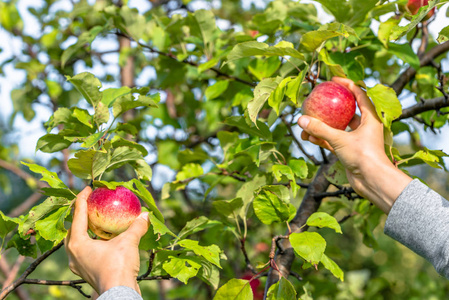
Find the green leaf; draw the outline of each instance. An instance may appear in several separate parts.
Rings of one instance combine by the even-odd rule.
[[[390,39],[390,36],[393,30],[393,29],[397,27],[401,19],[396,17],[392,17],[386,21],[381,23],[379,27],[378,36],[378,38],[383,45],[387,48],[388,48]]]
[[[218,81],[214,84],[210,86],[207,87],[205,92],[205,96],[207,100],[211,100],[216,98],[223,94],[225,92],[229,85],[229,81],[227,80],[221,80],[219,81]]]
[[[386,128],[390,129],[392,121],[400,116],[402,112],[402,107],[393,89],[385,86],[381,84],[377,84],[372,88],[367,88],[367,94],[373,102],[378,116]]]
[[[364,79],[365,75],[364,71],[364,67],[359,60],[364,57],[358,52],[354,51],[347,53],[334,52],[329,52],[325,49],[320,50],[320,58],[328,67],[332,75],[342,77],[347,77],[355,82],[359,81]]]
[[[207,260],[218,267],[221,268],[220,261],[220,255],[222,251],[218,246],[213,244],[209,246],[200,246],[198,242],[199,241],[189,240],[191,239],[186,239],[178,242],[179,245],[185,248],[193,251],[196,255],[204,257]]]
[[[185,165],[184,165],[181,170],[177,173],[176,178],[177,181],[182,181],[187,180],[191,178],[195,178],[200,176],[204,174],[203,168],[198,164],[194,163],[190,163]]]
[[[291,187],[294,198],[295,197],[299,188],[297,184],[296,183],[296,179],[292,169],[291,170],[290,166],[284,165],[277,165],[277,164],[272,166],[272,171],[277,181],[280,182],[282,181],[282,177],[285,176],[290,182]]]
[[[308,174],[308,168],[307,164],[303,158],[299,159],[293,159],[289,160],[288,165],[296,176],[299,178],[303,179],[307,178]]]
[[[149,228],[145,234],[140,240],[139,244],[139,248],[140,250],[149,251],[153,249],[160,249],[161,246],[160,243],[158,234],[154,233],[154,230],[152,224],[149,227]]]
[[[349,183],[348,178],[347,180],[346,170],[343,165],[340,161],[338,161],[332,165],[329,169],[328,171],[323,174],[328,181],[333,184],[340,186]]]
[[[67,217],[70,213],[69,205],[61,207],[44,218],[35,222],[35,228],[43,238],[49,241],[53,241],[54,245],[56,245],[66,237],[67,231],[64,226],[64,222]]]
[[[114,137],[111,141],[112,145],[114,148],[118,148],[122,146],[126,146],[137,150],[140,151],[142,156],[147,156],[148,154],[148,152],[145,147],[138,143],[124,139],[119,136],[114,136]]]
[[[344,273],[338,265],[331,259],[325,254],[323,254],[321,260],[321,262],[325,268],[329,270],[335,277],[339,279],[343,282],[344,280]]]
[[[91,105],[95,108],[102,99],[102,94],[99,89],[100,89],[102,85],[99,79],[92,74],[88,72],[83,72],[72,77],[70,76],[66,76],[67,80],[72,83],[75,87]]]
[[[254,99],[249,102],[247,107],[248,111],[249,117],[253,123],[257,124],[256,122],[259,112],[262,108],[270,96],[272,92],[276,89],[282,80],[281,76],[274,78],[265,78],[258,84],[254,90]]]
[[[108,166],[111,159],[109,154],[101,151],[93,150],[81,150],[75,153],[75,158],[69,159],[68,166],[71,172],[76,176],[82,179],[94,179],[105,171]]]
[[[180,231],[178,235],[178,239],[182,239],[190,235],[195,233],[217,225],[221,224],[221,222],[213,220],[209,220],[207,217],[201,216],[189,221],[188,221],[181,231]]]
[[[243,133],[247,133],[251,136],[258,136],[266,140],[271,140],[272,136],[271,132],[266,124],[259,121],[256,121],[257,126],[253,125],[251,126],[247,124],[244,117],[236,116],[232,116],[234,117],[227,117],[224,123],[231,126],[234,126],[240,129]]]
[[[84,141],[81,145],[81,147],[85,148],[89,148],[92,147],[97,144],[99,140],[103,137],[105,133],[103,132],[100,132],[93,134],[86,138]]]
[[[268,57],[273,56],[288,56],[300,59],[301,60],[305,60],[304,55],[297,51],[294,47],[290,42],[282,41],[275,46],[270,46],[264,43],[255,41],[248,41],[236,45],[228,55],[226,64],[227,63],[246,57],[257,56],[264,56]]]
[[[243,207],[243,200],[240,198],[234,198],[236,199],[228,200],[217,200],[212,203],[213,207],[215,208],[217,212],[227,217],[233,215],[238,215],[238,211]]]
[[[420,67],[420,62],[419,58],[416,54],[411,47],[409,43],[400,44],[394,43],[389,43],[388,47],[389,51],[389,52],[393,53],[399,58],[410,65],[412,67],[417,71]]]
[[[429,0],[428,2],[428,6],[424,6],[420,8],[417,14],[413,15],[411,20],[409,24],[405,26],[398,26],[394,27],[390,36],[390,40],[397,40],[404,36],[419,24],[426,16],[440,1],[438,0]]]
[[[137,196],[141,199],[147,204],[149,208],[154,214],[161,222],[165,222],[163,215],[162,215],[157,206],[152,195],[145,186],[144,184],[137,180],[132,180],[132,184],[133,183],[137,186],[137,191],[130,187],[131,190],[137,194]]]
[[[40,150],[43,152],[48,153],[52,153],[60,151],[69,147],[72,143],[72,142],[64,138],[64,136],[57,134],[47,134],[39,138],[36,145],[36,151]]]
[[[198,273],[196,276],[214,288],[214,290],[218,289],[220,278],[220,270],[214,265],[207,261],[203,259],[201,261],[202,269],[201,267]]]
[[[75,55],[77,51],[83,48],[87,44],[91,44],[98,34],[102,32],[105,28],[106,26],[95,26],[88,31],[84,32],[78,37],[78,41],[64,50],[61,56],[61,66],[64,67],[68,60]]]
[[[423,149],[425,150],[420,150],[415,153],[411,156],[404,159],[400,160],[400,163],[408,163],[412,160],[420,160],[432,167],[441,169],[441,166],[444,166],[444,162],[442,158],[444,157],[448,157],[449,155],[444,152],[440,150],[432,150],[425,148]]]
[[[266,59],[255,59],[251,60],[250,65],[249,63],[248,70],[255,76],[256,76],[259,81],[263,80],[265,78],[271,77],[279,68],[281,64],[281,60],[277,56],[273,56]]]
[[[275,89],[270,95],[268,99],[268,103],[275,111],[278,116],[280,112],[280,106],[285,94],[287,88],[287,84],[293,79],[290,77],[286,77],[288,78],[283,79]]]
[[[449,40],[449,26],[446,26],[440,31],[437,39],[438,43],[443,43]]]
[[[306,67],[299,73],[297,77],[288,84],[287,89],[285,92],[285,95],[290,98],[291,101],[296,104],[298,103],[299,93],[301,87],[304,81],[307,74],[308,68]]]
[[[253,300],[253,293],[248,280],[238,279],[231,279],[225,284],[219,288],[213,300]]]
[[[267,177],[262,174],[257,174],[251,181],[245,182],[237,192],[236,197],[242,198],[244,202],[244,206],[242,208],[239,213],[239,216],[244,220],[246,220],[247,213],[250,206],[253,201],[254,197],[254,192],[261,187],[266,185],[267,183]]]
[[[103,94],[101,101],[105,106],[109,108],[112,107],[113,103],[116,99],[126,95],[130,93],[131,91],[132,90],[128,87],[125,86],[118,88],[110,88],[106,89],[102,92]]]
[[[192,259],[186,258],[178,258],[170,255],[170,261],[163,263],[163,269],[170,275],[176,278],[185,284],[187,284],[187,280],[197,275],[198,272],[202,265],[198,263]]]
[[[129,146],[122,146],[115,148],[111,155],[110,159],[107,165],[106,171],[108,171],[121,167],[123,164],[137,161],[142,159],[142,155],[140,151],[136,149],[128,147]]]
[[[314,212],[307,220],[307,225],[321,228],[325,227],[333,229],[338,233],[342,233],[340,224],[338,222],[334,217],[326,213],[322,212]]]
[[[331,38],[341,36],[347,38],[352,35],[357,37],[357,35],[353,29],[343,24],[338,23],[334,22],[336,23],[331,23],[323,25],[319,29],[315,31],[311,31],[304,34],[301,39],[301,45],[305,47],[308,51],[313,51],[320,47],[324,42]]]
[[[66,188],[41,188],[43,195],[50,197],[52,196],[59,197],[63,197],[68,199],[69,200],[73,200],[76,196],[70,189]]]
[[[291,282],[286,279],[285,277],[281,277],[279,281],[275,284],[270,287],[267,293],[267,295],[266,300],[295,300],[297,299],[296,294],[297,296],[296,291],[294,287]]]
[[[135,171],[138,178],[143,180],[150,181],[152,177],[152,170],[149,164],[143,159],[138,159],[140,160],[136,160],[132,165]]]
[[[32,244],[30,238],[26,239],[22,239],[19,235],[20,234],[15,234],[8,242],[6,248],[6,249],[11,248],[16,248],[20,255],[36,258],[37,256],[37,248],[36,244]]]
[[[292,233],[289,237],[290,242],[296,254],[302,258],[307,262],[309,262],[314,265],[317,265],[321,260],[325,250],[326,246],[326,242],[323,237],[319,234],[315,232],[302,232],[300,233]]]
[[[174,237],[176,237],[176,235],[161,221],[154,215],[152,211],[150,211],[149,214],[149,219],[151,224],[153,228],[154,233],[157,234],[163,235],[168,234]]]
[[[19,232],[21,236],[25,236],[29,229],[34,229],[35,223],[45,217],[49,213],[53,211],[61,208],[62,207],[67,206],[71,203],[67,199],[60,197],[49,197],[42,203],[32,208],[24,219],[19,226]]]
[[[0,213],[0,237],[3,239],[5,239],[6,235],[10,232],[16,228],[20,221],[18,218],[11,218],[5,215],[4,214],[1,210]],[[0,249],[0,254],[1,252],[1,247]]]
[[[262,188],[258,195],[254,198],[253,205],[254,211],[256,215],[263,224],[269,225],[274,222],[283,222],[291,220],[294,216],[296,212],[295,207],[289,203],[289,193],[288,189],[284,186],[280,185],[274,186],[266,186]]]
[[[137,100],[135,100],[132,94],[127,94],[118,98],[114,101],[112,105],[113,109],[113,115],[115,119],[127,111],[133,109],[140,107],[158,107],[157,102],[161,101],[160,100],[160,95],[161,94],[157,93],[150,96],[139,95]]]
[[[62,181],[55,172],[48,171],[46,168],[36,164],[32,164],[26,163],[22,161],[22,164],[27,166],[33,172],[42,175],[42,176],[41,180],[47,182],[51,187],[55,188],[59,188],[68,189],[68,188]]]
[[[216,30],[216,26],[215,17],[212,11],[208,10],[201,9],[194,12],[194,16],[198,24],[203,40],[204,44],[207,54],[211,55],[213,50],[213,39],[214,31]]]

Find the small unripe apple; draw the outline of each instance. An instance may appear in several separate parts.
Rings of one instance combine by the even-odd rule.
[[[427,6],[428,4],[428,0],[409,0],[406,6],[409,12],[413,15],[417,14],[419,10],[422,6]],[[423,20],[423,21],[427,20],[432,16],[434,15],[436,8],[435,8],[430,11],[429,12]]]
[[[135,194],[125,187],[120,186],[113,190],[103,187],[95,189],[90,195],[87,201],[88,209],[88,220],[89,228],[98,236],[104,239],[110,239],[118,235],[126,230],[141,212],[141,205],[139,200]]]
[[[332,81],[324,82],[315,87],[303,103],[302,108],[302,112],[304,115],[308,115],[318,119],[330,126],[338,129],[345,130],[355,113],[356,107],[356,103],[355,98],[352,92],[342,85]]]

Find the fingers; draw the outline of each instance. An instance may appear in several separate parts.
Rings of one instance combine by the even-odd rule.
[[[87,231],[88,227],[87,201],[88,198],[92,190],[90,187],[85,187],[78,195],[75,204],[75,210],[71,229],[70,238],[75,239],[82,237],[88,237]]]
[[[301,116],[298,120],[298,125],[308,134],[317,138],[322,139],[326,141],[331,145],[332,145],[334,139],[335,139],[343,133],[345,133],[344,131],[333,128],[329,126],[323,122],[319,120],[309,116]]]
[[[362,118],[366,113],[368,115],[377,117],[376,111],[374,106],[371,101],[363,90],[355,84],[352,80],[339,77],[334,77],[333,76],[332,81],[336,82],[348,88],[354,95],[356,99],[359,108],[362,114]]]
[[[361,117],[357,115],[354,115],[354,116],[348,125],[352,130],[354,130],[360,126],[361,122]]]
[[[140,240],[142,236],[144,236],[148,229],[149,225],[148,212],[143,212],[138,216],[126,231],[120,235],[132,240],[130,241],[134,243],[134,244],[138,245]]]
[[[329,143],[322,139],[317,138],[308,134],[307,132],[303,131],[301,134],[301,138],[306,141],[310,141],[312,143],[328,150],[334,153],[334,149],[329,145]]]

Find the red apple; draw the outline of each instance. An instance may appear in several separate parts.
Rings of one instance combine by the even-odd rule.
[[[113,190],[103,187],[95,189],[90,195],[87,201],[88,209],[88,218],[89,228],[98,236],[104,239],[110,239],[125,231],[141,212],[141,205],[139,200],[135,194],[125,187],[120,186]]]
[[[324,122],[334,128],[345,130],[355,113],[356,107],[356,103],[355,98],[351,91],[345,87],[333,81],[329,81],[317,85],[303,103],[302,108],[302,113],[316,118]]]
[[[406,6],[409,12],[413,15],[417,14],[419,10],[422,6],[427,6],[428,4],[428,0],[409,0]],[[423,21],[427,20],[432,16],[434,15],[436,8],[435,8],[431,10],[423,20]]]

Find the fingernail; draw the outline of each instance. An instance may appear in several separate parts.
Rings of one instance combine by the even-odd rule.
[[[141,218],[148,222],[149,220],[149,214],[148,212],[144,212],[140,214],[139,217],[140,218]]]
[[[298,125],[302,128],[304,129],[307,128],[308,124],[310,123],[310,119],[308,117],[302,116],[298,121]]]

